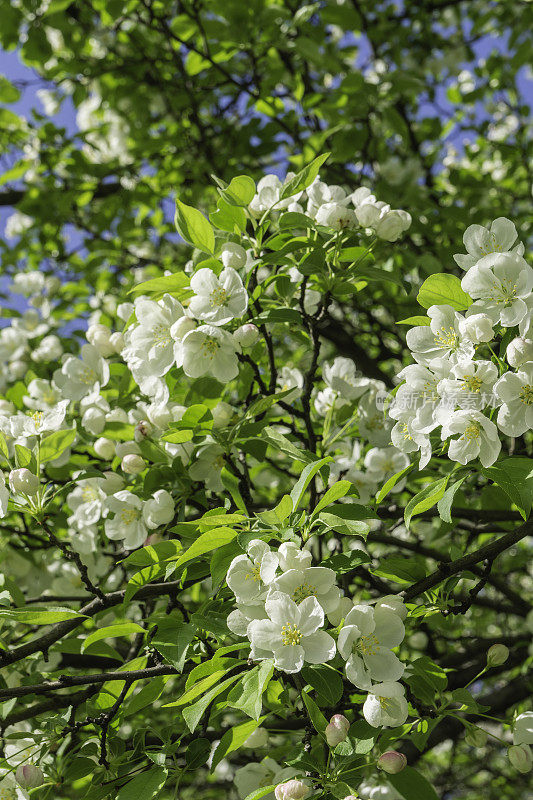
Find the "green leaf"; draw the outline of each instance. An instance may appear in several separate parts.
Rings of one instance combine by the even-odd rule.
[[[17,466],[22,468],[27,466],[31,461],[33,456],[32,451],[24,446],[19,444],[15,444],[15,454],[16,462]]]
[[[177,272],[172,274],[151,279],[137,284],[130,290],[129,294],[139,295],[140,294],[160,297],[166,293],[183,297],[183,291],[188,289],[191,277],[184,272]]]
[[[378,504],[382,501],[389,492],[407,473],[413,469],[414,465],[411,464],[399,471],[389,478],[381,488],[376,495],[375,499]]]
[[[343,693],[343,682],[342,678],[333,668],[326,665],[314,665],[304,667],[301,672],[302,678],[316,690],[320,700],[330,706],[336,706],[341,700]]]
[[[176,561],[176,568],[192,560],[227,544],[237,537],[238,532],[227,527],[218,527],[220,528],[211,529],[202,534]]]
[[[246,214],[242,208],[228,203],[221,196],[217,203],[217,210],[209,214],[209,221],[218,228],[227,232],[239,234],[246,230]]]
[[[318,733],[323,734],[328,723],[325,717],[320,710],[318,706],[304,689],[301,693],[302,699],[306,708],[307,712],[312,723]]]
[[[403,771],[395,775],[389,775],[387,779],[392,786],[400,793],[405,800],[439,800],[439,799],[434,789],[427,779],[412,767],[406,766]]]
[[[464,310],[472,304],[472,299],[463,290],[461,286],[461,282],[455,275],[439,273],[431,275],[425,280],[420,289],[417,297],[418,303],[426,309],[433,305],[441,305],[446,304],[451,306],[458,311]]]
[[[238,685],[234,687],[228,696],[228,705],[242,711],[253,719],[258,720],[262,709],[262,695],[266,688],[273,674],[274,668],[273,660],[267,659],[259,665],[253,668],[250,672],[246,673]]]
[[[347,494],[352,487],[352,483],[348,480],[340,480],[331,486],[326,492],[315,508],[311,516],[314,517],[324,508],[325,508]]]
[[[261,520],[267,524],[276,526],[283,523],[293,510],[293,503],[291,497],[288,495],[284,495],[275,508],[269,511],[259,513],[258,515]]]
[[[9,459],[9,450],[6,439],[4,433],[0,431],[0,453],[5,456],[6,459]]]
[[[186,658],[188,648],[197,633],[194,626],[178,619],[173,615],[168,615],[157,621],[157,630],[150,643],[160,652],[162,656],[180,672],[182,671]]]
[[[211,750],[211,743],[209,739],[203,738],[197,738],[189,744],[185,753],[185,759],[188,769],[193,770],[197,769],[205,764],[209,757]]]
[[[318,471],[324,466],[334,460],[329,456],[307,465],[303,470],[297,482],[294,486],[290,494],[293,504],[293,510],[296,511],[302,499],[309,484]]]
[[[446,522],[451,523],[452,521],[451,511],[454,498],[456,493],[468,476],[467,474],[447,488],[442,498],[438,501],[437,508],[441,519]]]
[[[331,154],[328,152],[317,157],[312,162],[291,178],[285,181],[280,197],[280,199],[285,199],[291,197],[295,194],[305,189],[315,180],[322,165]]]
[[[286,212],[281,215],[278,222],[280,229],[296,229],[309,228],[313,229],[315,226],[314,220],[306,215],[298,212]]]
[[[76,429],[66,429],[54,432],[43,438],[41,444],[40,453],[41,463],[56,459],[73,443],[76,437]]]
[[[426,316],[415,315],[405,319],[396,322],[396,324],[401,325],[427,326],[429,326],[431,322],[430,318]]]
[[[12,84],[4,75],[0,75],[0,103],[10,103],[17,102],[20,98],[21,94],[19,89]]]
[[[178,199],[176,199],[175,225],[178,232],[183,239],[195,247],[212,255],[215,249],[215,239],[213,230],[209,222],[200,211],[183,203]]]
[[[268,786],[257,789],[252,792],[246,796],[245,800],[259,800],[274,791],[276,787],[276,783]]]
[[[147,771],[137,775],[120,789],[115,800],[150,800],[160,793],[165,783],[167,776],[167,771],[164,767],[154,766]]]
[[[262,432],[262,436],[268,443],[272,447],[280,451],[289,456],[293,459],[304,463],[308,463],[314,460],[315,456],[309,451],[300,449],[292,442],[275,428],[267,426]]]
[[[434,506],[443,496],[445,492],[449,476],[448,476],[433,482],[415,495],[408,503],[405,509],[404,518],[406,527],[408,527],[413,516],[420,514]]]
[[[490,467],[482,469],[482,474],[497,484],[517,507],[524,520],[529,516],[533,503],[533,459],[518,456],[501,460]]]
[[[191,733],[193,733],[203,715],[212,701],[225,690],[239,679],[240,675],[235,675],[223,681],[217,685],[195,703],[183,710],[183,717]]]
[[[19,623],[35,625],[47,625],[78,618],[84,618],[86,615],[81,614],[70,609],[62,607],[53,607],[43,608],[32,606],[31,609],[24,608],[20,609],[8,609],[0,608],[0,618],[7,618]]]
[[[262,717],[257,720],[253,719],[247,721],[239,725],[230,727],[223,735],[214,753],[212,761],[211,771],[213,771],[223,758],[240,748],[266,717]]]
[[[218,190],[222,197],[229,205],[241,207],[245,207],[249,205],[256,193],[256,187],[254,181],[248,175],[235,176],[228,185],[223,185],[223,181],[216,181],[224,187]]]
[[[125,622],[112,625],[93,631],[85,640],[82,644],[81,649],[82,654],[94,643],[102,639],[129,636],[138,633],[146,633],[145,629],[136,623],[132,622]]]

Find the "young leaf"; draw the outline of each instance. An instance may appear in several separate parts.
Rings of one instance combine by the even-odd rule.
[[[81,653],[85,652],[90,646],[101,639],[112,638],[127,636],[138,633],[146,633],[145,629],[141,626],[134,622],[126,622],[104,627],[94,631],[87,636],[81,647]]]
[[[312,162],[291,178],[285,181],[281,194],[280,199],[284,199],[291,197],[295,194],[304,190],[314,181],[318,174],[320,168],[330,155],[329,152],[316,157]]]
[[[232,707],[240,710],[255,720],[259,719],[262,707],[262,695],[265,690],[268,683],[273,674],[274,668],[273,660],[267,659],[258,666],[254,668],[244,676],[239,684],[233,688],[228,697],[228,705]]]
[[[349,480],[339,480],[328,489],[323,497],[319,502],[312,513],[312,517],[314,517],[324,508],[325,508],[347,494],[353,486]]]
[[[42,463],[58,458],[74,441],[77,434],[75,429],[66,429],[53,432],[42,439],[40,450],[40,458]]]
[[[533,503],[533,459],[518,456],[501,460],[490,467],[482,469],[482,473],[500,487],[517,507],[524,520],[529,516]]]
[[[406,800],[435,800],[439,799],[434,789],[424,776],[411,767],[407,766],[404,770],[397,774],[388,776],[388,781],[400,794]]]
[[[415,495],[408,503],[405,509],[404,518],[406,527],[408,527],[413,516],[420,514],[434,506],[444,495],[449,477],[445,477],[434,482],[427,486]]]
[[[325,465],[333,460],[333,458],[328,456],[312,463],[307,465],[303,470],[297,482],[294,486],[290,494],[293,504],[293,510],[296,511],[302,499],[309,484],[318,471]]]
[[[461,286],[461,282],[455,275],[439,273],[431,275],[425,280],[420,289],[417,298],[420,305],[427,309],[433,305],[441,305],[446,304],[451,306],[458,311],[464,310],[472,304],[472,299],[463,290]]]
[[[447,488],[442,498],[438,501],[437,508],[441,519],[446,522],[451,523],[452,521],[451,511],[454,498],[456,493],[468,476],[467,474]]]
[[[150,800],[158,795],[162,789],[165,783],[167,775],[167,770],[159,766],[154,766],[147,771],[135,776],[132,780],[122,786],[117,795],[116,800],[146,800]]]
[[[212,227],[209,222],[200,211],[183,203],[178,199],[176,200],[175,225],[178,232],[183,239],[199,249],[213,255],[215,248],[215,239]]]

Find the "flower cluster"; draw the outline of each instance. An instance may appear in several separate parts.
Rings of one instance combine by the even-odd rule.
[[[235,596],[237,607],[228,617],[227,625],[234,634],[247,637],[251,644],[250,658],[257,660],[271,658],[276,668],[287,673],[298,673],[305,664],[324,664],[335,658],[337,651],[345,663],[346,676],[355,686],[369,692],[362,711],[372,726],[397,726],[407,719],[407,706],[402,685],[398,681],[404,673],[404,666],[393,651],[403,640],[405,632],[402,620],[408,614],[400,598],[384,597],[374,605],[364,604],[355,605],[337,586],[335,572],[327,567],[313,566],[311,553],[292,542],[283,542],[275,554],[263,540],[255,539],[248,544],[246,554],[236,556],[229,566],[226,581]],[[339,628],[337,645],[331,634],[323,630],[327,620],[335,628]]]
[[[533,332],[531,328],[531,316],[533,309],[533,270],[522,257],[523,244],[515,245],[517,234],[514,224],[508,219],[499,218],[487,229],[477,225],[470,226],[463,236],[468,255],[455,255],[456,262],[467,271],[461,282],[461,288],[473,301],[462,314],[449,304],[433,305],[428,308],[428,324],[412,328],[407,334],[407,343],[417,364],[406,366],[398,375],[403,381],[389,405],[388,415],[397,422],[391,432],[393,444],[405,453],[420,452],[420,468],[428,464],[435,445],[430,436],[440,427],[440,439],[447,444],[448,458],[464,465],[478,457],[484,467],[492,465],[501,451],[500,433],[513,437],[520,436],[533,428]]]

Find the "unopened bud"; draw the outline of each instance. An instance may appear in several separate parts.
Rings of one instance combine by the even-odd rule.
[[[325,731],[326,741],[330,747],[335,747],[346,739],[350,726],[348,719],[344,716],[340,714],[336,714],[331,717],[329,724],[326,726]]]
[[[303,800],[309,795],[310,791],[309,787],[302,781],[297,779],[293,779],[279,785],[275,789],[275,796],[276,800]]]
[[[151,435],[153,431],[153,427],[151,423],[146,420],[142,420],[137,423],[134,432],[134,438],[137,443],[143,441]]]
[[[115,454],[115,443],[111,440],[104,437],[100,437],[95,441],[93,446],[96,453],[99,457],[105,460],[110,460],[114,458]]]
[[[465,738],[465,742],[469,745],[476,748],[483,747],[486,743],[488,738],[487,733],[483,730],[479,728],[470,728],[466,731]]]
[[[506,352],[506,358],[511,367],[518,368],[526,362],[533,360],[533,341],[521,337],[517,337],[509,343]]]
[[[116,353],[120,353],[124,348],[125,344],[124,335],[120,332],[115,332],[110,335],[109,340],[110,345],[111,345]]]
[[[528,773],[531,769],[533,765],[533,759],[530,747],[526,743],[509,747],[507,752],[508,758],[512,766],[520,772],[523,773]]]
[[[146,466],[146,462],[140,455],[134,454],[129,454],[124,456],[121,463],[121,467],[123,471],[129,474],[138,474],[144,470]]]
[[[113,346],[110,342],[111,331],[107,326],[97,323],[95,324],[89,325],[86,335],[88,342],[97,349],[101,356],[106,357],[112,355],[115,351]]]
[[[41,786],[44,782],[44,776],[42,771],[38,766],[30,764],[19,765],[16,771],[15,776],[17,782],[22,789],[32,789]]]
[[[23,493],[29,495],[35,495],[39,489],[40,483],[39,478],[26,468],[20,468],[11,471],[9,477],[9,484],[13,493]]]
[[[242,347],[251,347],[259,340],[259,332],[258,327],[251,323],[247,323],[239,327],[234,333],[234,340]]]
[[[497,643],[491,646],[487,652],[487,667],[493,667],[500,666],[506,662],[509,656],[509,649],[505,645]]]
[[[402,771],[407,764],[407,760],[404,754],[396,751],[387,751],[381,755],[377,763],[379,768],[389,774],[396,774]]]

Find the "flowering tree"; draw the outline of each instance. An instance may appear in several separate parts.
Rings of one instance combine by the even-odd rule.
[[[375,303],[375,285],[400,298],[409,286],[388,257],[411,225],[410,214],[377,200],[369,189],[329,185],[319,178],[326,153],[283,181],[269,174],[257,184],[245,174],[218,183],[218,203],[208,216],[177,199],[175,226],[192,254],[184,269],[153,276],[92,315],[84,344],[55,334],[68,316],[55,298],[58,285],[38,272],[18,272],[11,289],[29,298],[31,307],[0,332],[4,374],[0,444],[6,479],[0,493],[4,547],[2,569],[2,727],[6,745],[1,788],[6,797],[152,798],[229,796],[239,798],[437,798],[423,758],[451,738],[475,761],[487,747],[514,788],[532,764],[533,712],[522,709],[529,687],[523,671],[533,619],[525,584],[515,577],[525,561],[533,493],[530,453],[533,393],[533,340],[530,333],[533,275],[512,220],[497,218],[488,229],[473,224],[464,231],[465,253],[455,255],[464,277],[435,272],[418,291],[419,314],[404,320],[411,360],[394,380],[366,375],[322,338],[324,319],[343,321],[348,300],[355,294]],[[386,330],[396,330],[385,307],[375,306]]]

